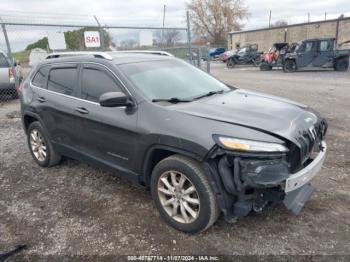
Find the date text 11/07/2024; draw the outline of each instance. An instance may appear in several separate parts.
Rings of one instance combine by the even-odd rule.
[[[178,256],[174,255],[164,256],[154,255],[156,256],[148,255],[150,256],[145,256],[139,255],[141,256],[128,256],[127,259],[129,261],[220,261],[219,257],[217,256],[202,255],[194,256]]]

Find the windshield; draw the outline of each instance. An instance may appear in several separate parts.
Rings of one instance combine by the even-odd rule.
[[[150,100],[159,99],[169,99],[173,98],[184,99],[191,99],[211,92],[224,91],[229,91],[230,89],[225,85],[206,73],[183,61],[172,59],[170,60],[149,61],[145,62],[134,63],[119,65],[122,71],[136,87],[144,93]]]
[[[298,42],[296,45],[294,50],[297,51],[299,51],[303,46],[303,42]]]

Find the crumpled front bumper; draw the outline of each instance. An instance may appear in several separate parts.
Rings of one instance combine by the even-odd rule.
[[[321,169],[326,156],[327,147],[325,142],[322,142],[322,147],[323,149],[311,163],[303,169],[296,173],[290,176],[286,181],[284,190],[286,194],[283,201],[284,205],[295,214],[299,214],[301,210],[305,204],[309,199],[312,193],[315,189],[309,182],[312,178],[318,174]]]
[[[323,163],[325,159],[327,147],[325,142],[322,142],[322,146],[323,150],[319,152],[319,153],[315,159],[308,165],[297,173],[293,174],[286,180],[285,187],[285,192],[287,193],[295,190],[301,187],[310,181],[314,176],[318,174],[322,167]]]
[[[295,214],[298,214],[309,199],[314,189],[309,182],[315,176],[319,173],[325,159],[327,147],[325,142],[322,142],[322,149],[313,160],[310,159],[307,165],[302,169],[295,173],[290,174],[288,163],[284,157],[265,159],[252,156],[234,155],[228,151],[221,157],[218,163],[218,173],[220,176],[224,190],[227,194],[227,199],[235,199],[231,202],[227,202],[226,206],[228,210],[232,208],[232,213],[229,217],[244,217],[251,211],[261,211],[268,202],[282,203]]]

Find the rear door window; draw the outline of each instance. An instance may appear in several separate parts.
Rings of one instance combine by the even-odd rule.
[[[7,58],[4,54],[0,53],[0,68],[6,68],[10,67],[9,62]]]
[[[106,72],[95,68],[84,68],[83,71],[82,77],[81,94],[81,98],[87,100],[94,102],[98,102],[101,95],[108,92],[122,92],[120,87],[112,76]]]
[[[55,68],[51,69],[49,74],[48,83],[47,85],[49,90],[66,95],[73,95],[75,90],[77,86],[77,68],[67,67],[68,68],[60,67],[59,68]]]
[[[48,66],[44,66],[39,69],[35,75],[32,81],[32,84],[38,87],[40,87],[44,88],[45,86],[48,73],[50,67]]]

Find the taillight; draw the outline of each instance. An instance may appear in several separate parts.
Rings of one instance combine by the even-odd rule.
[[[15,75],[13,70],[15,69],[9,68],[8,70],[8,74],[9,78],[14,78],[14,74]]]

